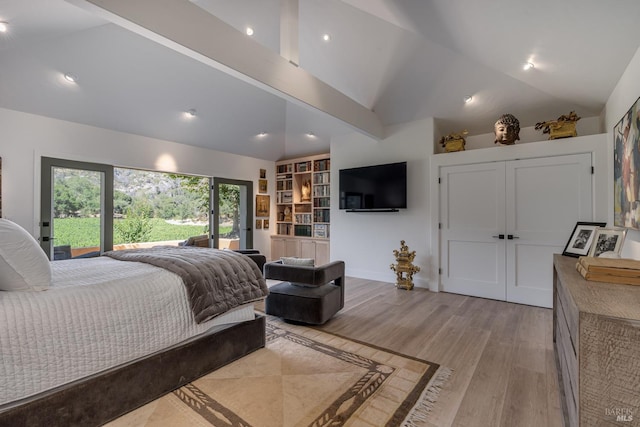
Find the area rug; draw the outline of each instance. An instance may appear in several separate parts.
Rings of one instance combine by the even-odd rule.
[[[320,426],[419,426],[427,423],[429,414],[436,402],[440,389],[451,374],[451,370],[429,362],[320,331],[312,328],[288,324],[270,317],[267,326],[267,346],[109,423],[109,427],[136,426],[253,426],[257,427]]]

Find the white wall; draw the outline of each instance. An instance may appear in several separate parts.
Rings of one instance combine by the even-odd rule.
[[[415,250],[417,254],[414,264],[421,267],[422,271],[413,276],[416,286],[427,287],[429,276],[434,273],[429,270],[429,247],[430,235],[429,231],[428,204],[429,197],[427,184],[429,156],[433,148],[433,119],[428,119],[388,128],[387,133],[388,137],[379,143],[359,134],[351,134],[332,139],[331,148],[332,199],[331,218],[331,260],[345,260],[347,275],[395,283],[395,273],[388,268],[395,262],[392,250],[400,248],[400,241],[405,240],[410,250]],[[395,162],[407,161],[408,196],[408,208],[395,213],[368,213],[346,212],[338,209],[339,182],[338,181],[339,169]]]
[[[275,170],[274,162],[247,157],[93,127],[0,108],[0,156],[2,160],[2,199],[3,217],[15,221],[37,237],[39,233],[40,161],[41,156],[109,164],[115,166],[229,178],[254,181],[254,194],[257,193],[257,183],[260,169],[266,169],[270,195],[275,193]],[[254,235],[254,247],[270,258],[270,230],[255,230]],[[275,216],[270,221],[273,225]]]
[[[640,48],[639,48],[615,87],[606,104],[604,117],[608,144],[613,147],[613,128],[634,103],[640,96],[640,59]],[[640,232],[635,230],[628,230],[623,249],[622,256],[636,259],[640,259]],[[609,178],[609,192],[610,207],[608,225],[612,227],[614,218],[613,209],[613,170]],[[611,156],[610,163],[613,164],[613,148],[610,149]]]

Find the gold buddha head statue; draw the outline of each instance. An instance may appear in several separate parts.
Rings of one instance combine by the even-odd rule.
[[[511,114],[503,114],[494,125],[495,143],[499,143],[503,145],[511,145],[515,144],[515,141],[519,140],[519,134],[520,128],[518,119]]]

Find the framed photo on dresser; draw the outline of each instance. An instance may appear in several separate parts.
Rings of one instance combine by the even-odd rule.
[[[589,253],[593,244],[597,231],[601,227],[607,226],[605,222],[577,222],[569,240],[566,245],[562,255],[574,257],[587,256]]]
[[[626,233],[626,229],[622,228],[614,228],[612,229],[598,229],[594,238],[593,244],[590,249],[589,256],[592,257],[612,257],[616,258],[620,255]]]

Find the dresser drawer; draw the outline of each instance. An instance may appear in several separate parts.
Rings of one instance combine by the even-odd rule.
[[[554,325],[556,338],[555,349],[557,353],[560,374],[562,381],[564,399],[570,426],[578,426],[578,369],[577,356],[571,342],[570,334],[561,306],[557,300],[557,323]]]
[[[572,342],[574,349],[574,354],[577,354],[579,330],[579,316],[577,308],[567,293],[568,292],[565,286],[557,286],[557,299],[556,303],[558,307],[557,317],[558,315],[558,323],[562,319],[566,323]]]

